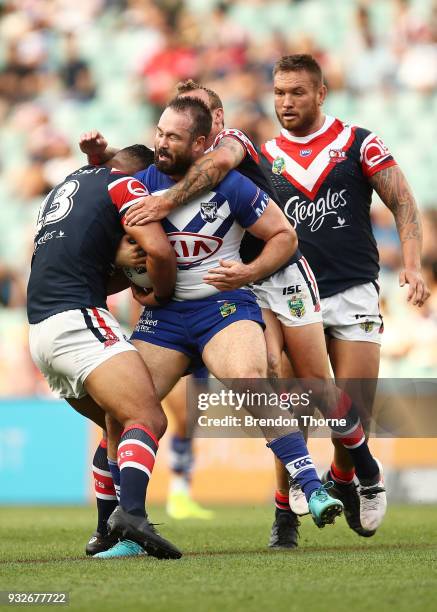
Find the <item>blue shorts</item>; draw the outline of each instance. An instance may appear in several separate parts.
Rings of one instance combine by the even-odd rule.
[[[248,290],[239,289],[234,291],[222,292],[206,298],[197,300],[173,301],[162,307],[145,309],[131,337],[132,340],[139,340],[175,350],[187,355],[190,359],[198,361],[201,356],[206,345],[213,336],[226,327],[239,320],[251,320],[256,322],[264,329],[264,324],[261,311],[252,292]]]

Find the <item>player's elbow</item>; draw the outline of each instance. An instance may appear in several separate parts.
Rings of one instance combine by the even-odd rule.
[[[210,154],[214,156],[214,165],[219,169],[222,179],[229,172],[236,167],[235,164],[235,156],[225,147],[221,148],[218,148]]]
[[[278,245],[280,245],[284,252],[284,256],[291,257],[295,252],[298,246],[298,240],[297,235],[295,231],[291,226],[287,224],[287,226],[285,226],[278,232],[277,237]]]
[[[166,238],[165,240],[161,241],[157,241],[149,245],[147,249],[147,255],[151,258],[158,263],[163,263],[166,261],[175,261],[175,254],[174,250]]]

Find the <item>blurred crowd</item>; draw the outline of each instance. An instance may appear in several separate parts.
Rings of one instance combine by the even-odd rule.
[[[227,0],[20,0],[2,1],[0,7],[0,221],[3,230],[0,248],[0,395],[47,393],[45,385],[34,369],[27,352],[24,300],[37,209],[46,193],[70,171],[84,163],[77,145],[79,133],[95,127],[101,130],[113,145],[122,146],[139,140],[151,145],[154,123],[179,81],[191,77],[218,91],[224,102],[227,125],[243,129],[258,144],[273,136],[278,128],[274,115],[272,93],[272,66],[281,55],[297,52],[311,53],[321,63],[329,90],[326,112],[376,131],[383,138],[411,182],[423,214],[424,234],[424,270],[433,295],[421,311],[406,304],[406,292],[398,287],[397,274],[400,264],[399,244],[390,211],[376,201],[372,213],[381,259],[382,306],[385,319],[382,374],[388,376],[436,376],[437,368],[437,208],[435,173],[437,158],[437,0]],[[128,327],[133,319],[129,296],[116,297],[113,305]]]

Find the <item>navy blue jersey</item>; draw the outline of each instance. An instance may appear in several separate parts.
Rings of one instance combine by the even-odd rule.
[[[105,167],[85,166],[66,177],[65,181],[54,188],[45,199],[39,210],[27,297],[27,309],[29,322],[33,324],[66,310],[93,307],[106,307],[107,285],[118,245],[124,232],[122,224],[123,218],[129,207],[148,194],[143,185],[135,179]]]
[[[236,169],[242,174],[250,179],[258,186],[269,195],[272,200],[278,203],[279,199],[274,186],[270,178],[270,173],[267,169],[267,173],[260,164],[260,157],[258,152],[248,136],[238,129],[230,128],[225,128],[215,138],[212,148],[216,147],[224,137],[231,137],[238,141],[245,151],[245,156]],[[246,232],[243,237],[240,249],[240,254],[241,258],[244,263],[249,263],[259,256],[264,247],[265,242]],[[286,265],[297,261],[302,255],[297,249],[291,260]]]
[[[280,136],[265,143],[261,149],[261,166],[269,173],[279,199],[278,203],[298,234],[299,246],[315,274],[321,297],[328,297],[354,286],[375,280],[379,272],[378,251],[371,227],[370,212],[372,189],[369,179],[376,173],[396,163],[380,138],[366,129],[348,125],[332,117],[326,117],[323,127],[317,132],[305,137],[294,137],[286,130],[282,130]]]

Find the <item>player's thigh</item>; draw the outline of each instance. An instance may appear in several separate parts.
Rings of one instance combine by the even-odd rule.
[[[349,341],[330,338],[328,346],[329,354],[337,385],[348,393],[359,409],[363,425],[367,429],[372,412],[379,372],[380,358],[380,344],[375,342]]]
[[[328,345],[329,356],[335,376],[339,379],[356,378],[368,378],[375,379],[379,376],[380,356],[380,345],[377,343],[358,341],[348,341],[330,337]]]
[[[147,423],[160,429],[164,426],[165,419],[149,373],[145,365],[137,351],[127,351],[113,356],[95,368],[85,379],[84,385],[87,392],[101,408],[119,422],[125,425],[134,421],[143,424]]]
[[[66,400],[78,413],[92,421],[104,430],[106,429],[105,412],[94,400],[93,398],[87,395],[79,399],[75,398],[66,398]]]
[[[263,331],[260,325],[254,321],[248,320],[238,320],[216,333],[205,346],[201,357],[211,373],[219,379],[240,378],[263,378],[267,376],[267,350]]]
[[[262,310],[263,319],[266,325],[264,333],[266,343],[267,353],[268,374],[269,378],[279,378],[283,377],[282,370],[282,359],[284,343],[284,338],[281,324],[274,313],[270,309],[264,308]]]
[[[171,390],[186,371],[190,363],[190,359],[185,354],[178,351],[140,340],[133,339],[132,342],[140,354],[149,371],[158,396],[162,400]]]
[[[290,359],[295,376],[299,378],[309,378],[326,379],[330,377],[328,356],[322,323],[316,322],[305,325],[289,327],[284,325],[283,331],[287,353]]]

